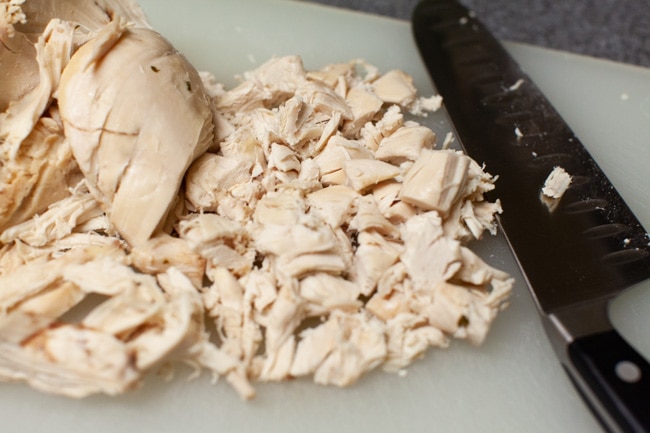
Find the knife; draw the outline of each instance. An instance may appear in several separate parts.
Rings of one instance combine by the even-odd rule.
[[[606,431],[650,432],[650,365],[613,327],[608,316],[608,302],[622,291],[650,278],[650,237],[586,149],[537,87],[475,16],[456,0],[424,0],[415,7],[412,19],[413,35],[434,85],[442,97],[449,120],[464,151],[498,176],[497,191],[504,210],[498,220],[535,301],[551,344],[570,379]],[[540,193],[548,174],[557,166],[564,168],[572,177],[570,187],[560,199],[549,199]]]

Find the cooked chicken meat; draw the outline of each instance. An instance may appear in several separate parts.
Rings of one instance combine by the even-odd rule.
[[[81,178],[81,173],[72,156],[72,151],[63,134],[63,126],[52,118],[41,117],[23,142],[14,160],[8,157],[2,158],[0,173],[0,199],[2,203],[0,210],[0,230],[24,222],[36,214],[44,212],[48,206],[70,195],[69,188],[76,186]]]
[[[0,138],[4,143],[1,150],[3,154],[2,187],[0,194],[6,197],[0,220],[0,230],[7,225],[20,222],[43,210],[50,204],[66,195],[66,191],[61,186],[68,183],[66,178],[78,167],[66,165],[71,159],[64,154],[70,148],[67,143],[54,142],[54,137],[30,139],[30,134],[34,135],[45,126],[53,134],[61,135],[48,116],[41,117],[57,89],[61,73],[69,58],[76,43],[81,43],[87,32],[96,30],[108,23],[112,14],[126,17],[144,27],[149,27],[146,18],[135,2],[128,0],[108,2],[61,0],[56,1],[22,0],[1,0],[0,6]],[[29,148],[20,156],[19,151],[20,146]],[[84,30],[74,31],[80,24]],[[43,126],[34,128],[39,122]]]
[[[1,0],[0,5],[0,62],[2,69],[0,76],[0,112],[5,112],[10,102],[17,100],[38,84],[38,65],[36,61],[34,43],[16,29],[17,26],[26,22],[26,17],[21,7],[24,0]]]
[[[0,5],[0,64],[2,64],[2,80],[0,80],[0,112],[5,112],[0,115],[0,137],[8,137],[13,148],[13,155],[30,128],[27,122],[31,118],[33,124],[41,115],[44,107],[58,86],[58,79],[70,56],[74,46],[85,41],[88,33],[100,29],[109,23],[114,16],[123,17],[141,27],[150,27],[143,12],[133,0],[59,0],[55,1],[33,0],[1,0]],[[13,118],[19,115],[21,122]]]
[[[243,76],[240,85],[227,90],[208,73],[199,73],[161,36],[153,30],[132,0],[29,2],[0,0],[0,48],[19,46],[21,59],[1,65],[0,73],[25,69],[22,87],[8,91],[0,85],[0,309],[0,380],[24,380],[39,390],[76,397],[97,393],[119,394],[137,386],[148,372],[179,361],[224,377],[244,400],[255,396],[253,383],[309,376],[318,384],[348,386],[375,367],[397,372],[424,355],[430,347],[447,348],[454,337],[482,344],[494,319],[507,302],[513,283],[509,275],[485,264],[466,244],[496,230],[495,215],[501,212],[500,202],[486,202],[484,194],[494,188],[495,178],[464,154],[436,145],[436,134],[412,116],[439,108],[440,97],[419,98],[409,75],[397,69],[382,75],[377,68],[358,60],[307,71],[298,55],[275,58]]]
[[[551,172],[547,178],[542,189],[542,193],[548,197],[553,199],[557,199],[561,198],[569,187],[572,181],[572,177],[561,167],[557,166]]]
[[[126,240],[135,245],[142,244],[151,236],[168,211],[189,165],[212,145],[214,127],[211,107],[198,73],[165,39],[153,30],[133,28],[118,18],[105,27],[74,54],[63,73],[59,90],[59,104],[67,138],[88,185],[118,231]],[[149,110],[133,110],[134,105],[148,106]]]
[[[51,19],[55,17],[61,20],[75,22],[92,31],[99,29],[110,23],[116,17],[123,17],[138,27],[150,28],[150,25],[143,11],[135,0],[23,0],[20,5],[27,18],[19,27],[20,32],[31,34],[41,33]]]

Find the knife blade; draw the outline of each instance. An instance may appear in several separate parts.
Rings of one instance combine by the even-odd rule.
[[[499,222],[539,310],[545,329],[558,358],[582,397],[606,430],[630,432],[650,431],[650,365],[613,327],[608,316],[608,303],[622,291],[650,278],[650,236],[581,142],[541,92],[510,56],[500,43],[468,9],[455,0],[424,0],[417,5],[412,15],[412,31],[423,61],[437,90],[443,98],[446,111],[457,138],[466,153],[498,175],[497,192],[504,210]],[[559,165],[572,176],[572,184],[560,199],[549,199],[540,192],[550,171]]]

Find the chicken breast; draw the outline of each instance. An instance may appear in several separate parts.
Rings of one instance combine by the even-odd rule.
[[[214,124],[210,102],[197,71],[167,40],[153,30],[130,27],[124,19],[115,19],[76,52],[63,72],[59,93],[59,103],[67,139],[91,190],[120,234],[131,244],[138,245],[149,239],[168,211],[189,165],[212,144]],[[133,111],[134,106],[149,108]]]

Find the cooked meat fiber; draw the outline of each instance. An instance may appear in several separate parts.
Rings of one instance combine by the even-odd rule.
[[[70,145],[63,137],[63,129],[56,105],[52,105],[62,72],[74,51],[94,33],[111,22],[111,16],[123,16],[139,27],[150,28],[143,12],[133,0],[55,0],[2,0],[0,4],[0,133],[2,165],[0,172],[0,230],[11,225],[20,223],[43,211],[51,204],[69,195],[68,188],[74,187],[79,179],[79,169],[70,152]]]
[[[59,105],[67,139],[91,190],[120,234],[131,244],[138,245],[150,238],[169,210],[188,166],[212,144],[214,128],[209,98],[205,92],[198,72],[162,36],[153,30],[130,27],[126,21],[117,18],[85,44],[73,55],[63,73],[59,90]]]
[[[0,380],[21,380],[40,390],[78,398],[97,393],[120,394],[138,386],[147,374],[183,362],[225,378],[243,400],[255,397],[254,383],[308,376],[320,385],[349,386],[375,367],[399,372],[434,347],[447,348],[454,337],[481,345],[498,313],[505,307],[514,282],[507,274],[487,265],[466,246],[488,232],[494,234],[501,203],[484,200],[497,179],[463,153],[438,147],[436,133],[413,120],[440,107],[440,97],[419,98],[409,75],[397,69],[384,74],[361,60],[308,71],[298,55],[276,58],[243,75],[240,85],[227,90],[208,73],[200,73],[158,33],[151,29],[140,9],[130,0],[0,1],[0,74],[26,72],[12,91],[0,88]],[[18,56],[5,63],[8,47],[16,48]],[[568,186],[561,178],[550,186]]]

